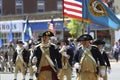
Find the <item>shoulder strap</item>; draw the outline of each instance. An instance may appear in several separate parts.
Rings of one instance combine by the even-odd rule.
[[[92,55],[90,50],[86,50],[86,52],[84,52],[81,58],[80,62],[81,64],[82,60],[86,57],[85,56],[91,57],[90,58],[96,65],[96,62]]]

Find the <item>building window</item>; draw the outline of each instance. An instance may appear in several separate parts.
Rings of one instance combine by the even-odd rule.
[[[2,0],[0,0],[0,15],[2,15]]]
[[[16,4],[15,2],[16,8],[16,14],[22,14],[23,12],[23,0],[16,0]]]
[[[58,0],[57,3],[57,9],[58,11],[62,11],[62,0]]]
[[[43,0],[37,0],[37,11],[40,12],[44,12],[45,10],[45,1]]]

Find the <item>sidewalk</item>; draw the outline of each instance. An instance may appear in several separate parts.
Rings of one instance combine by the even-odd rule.
[[[117,63],[115,59],[113,58],[108,60],[110,60],[110,62],[116,62]],[[120,62],[120,57],[119,60],[118,62]]]
[[[119,69],[120,71],[120,61],[116,62],[115,60],[112,60],[111,65],[111,72],[112,73],[108,74],[108,80],[120,80],[120,74],[119,76],[120,72]]]

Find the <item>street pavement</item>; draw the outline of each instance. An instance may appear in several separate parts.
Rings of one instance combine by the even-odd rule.
[[[112,68],[110,73],[108,73],[108,80],[120,80],[120,70],[119,72],[120,68],[120,62],[115,62],[115,60],[110,60],[111,62],[111,66]],[[14,76],[14,74],[12,73],[6,72],[2,73],[4,72],[0,72],[0,80],[13,80]],[[75,71],[73,71],[72,80],[76,80],[76,76]],[[20,72],[18,75],[18,79],[16,80],[22,80],[22,76]],[[29,73],[27,73],[26,80],[29,80]],[[35,80],[35,76],[34,75],[34,80]],[[103,79],[98,79],[101,80]],[[66,80],[66,79],[65,78],[65,80]]]
[[[108,80],[120,80],[120,62],[115,62],[115,60],[112,60],[111,62],[111,66],[112,70],[111,68],[111,72],[112,73],[108,74]]]

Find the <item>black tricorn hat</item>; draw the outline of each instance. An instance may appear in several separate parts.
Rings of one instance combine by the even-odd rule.
[[[16,43],[21,44],[25,44],[20,40]]]
[[[50,31],[46,31],[41,35],[43,36],[47,36],[51,37],[55,35]]]
[[[84,34],[80,36],[77,40],[78,41],[86,41],[93,40],[92,36],[88,34]]]
[[[105,41],[101,40],[95,40],[93,43],[93,45],[104,45],[105,43]]]
[[[67,39],[63,39],[59,41],[61,42],[65,42],[67,44],[65,45],[69,45],[69,41]]]

